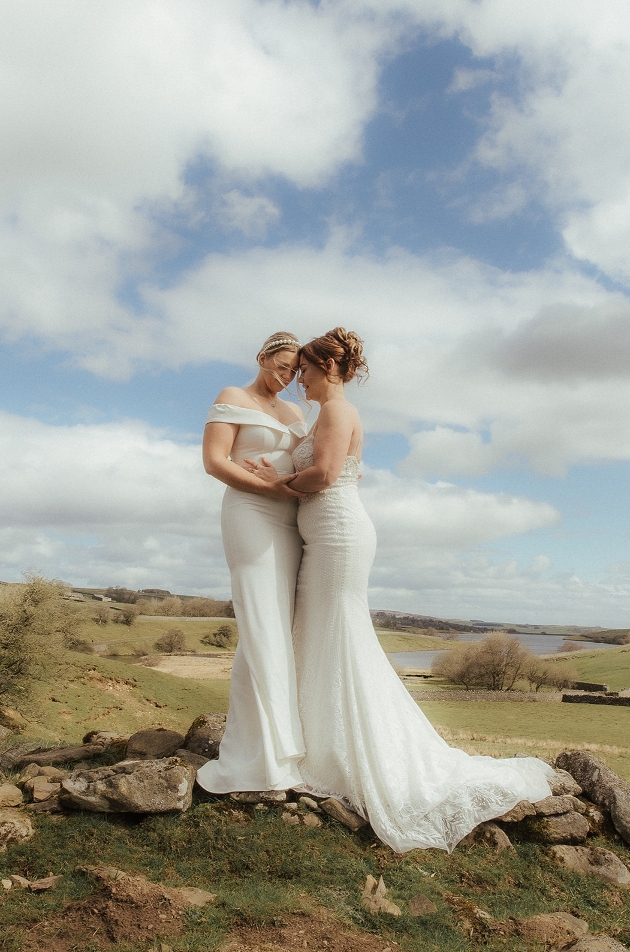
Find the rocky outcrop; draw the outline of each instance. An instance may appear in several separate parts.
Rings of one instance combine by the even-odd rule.
[[[591,801],[607,810],[616,830],[626,842],[630,844],[630,785],[624,781],[602,762],[586,751],[565,751],[556,759],[556,766],[568,771],[581,786],[585,794]]]
[[[570,871],[583,875],[593,875],[605,881],[624,888],[630,888],[630,872],[621,860],[612,852],[602,848],[564,845],[551,846],[550,853],[554,860]]]
[[[557,796],[569,795],[577,797],[583,792],[580,786],[568,771],[561,769],[556,766],[554,770],[555,775],[550,784],[552,795]]]
[[[559,950],[574,947],[574,943],[588,932],[589,928],[588,923],[566,912],[556,912],[558,913],[542,914],[526,919],[516,919],[516,925],[517,931],[528,944],[538,944],[543,947],[547,948],[551,947]]]
[[[105,748],[102,744],[87,744],[64,747],[58,747],[40,748],[26,752],[22,750],[18,751],[8,751],[2,756],[3,763],[6,757],[11,762],[2,765],[15,769],[20,769],[30,764],[44,766],[84,760],[98,756],[104,752]]]
[[[178,758],[173,757],[162,760],[140,761],[124,761],[110,767],[75,771],[62,782],[59,802],[66,808],[87,810],[106,813],[152,813],[183,812],[191,806],[195,771]]]
[[[486,822],[478,826],[460,841],[460,846],[481,845],[488,847],[497,853],[501,852],[506,849],[513,850],[514,848],[506,833],[495,823],[491,822]]]
[[[126,749],[126,760],[152,760],[172,757],[178,749],[184,745],[184,736],[178,732],[162,728],[140,730],[129,738]]]
[[[207,760],[217,759],[219,755],[219,746],[225,730],[226,720],[226,715],[219,713],[202,714],[193,722],[186,735],[185,741],[182,746],[186,749],[195,754],[202,756]]]
[[[585,841],[589,832],[589,824],[585,817],[575,811],[553,815],[537,815],[533,817],[527,817],[520,825],[519,829],[529,839],[535,842],[553,844],[579,844]]]

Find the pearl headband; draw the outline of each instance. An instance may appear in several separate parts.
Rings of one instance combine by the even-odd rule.
[[[279,339],[273,340],[266,345],[260,352],[260,354],[265,354],[269,350],[274,349],[285,344],[289,344],[299,348],[299,344],[297,340],[286,338]]]

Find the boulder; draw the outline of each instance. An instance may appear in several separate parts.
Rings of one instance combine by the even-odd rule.
[[[0,784],[0,809],[19,806],[23,800],[23,795],[19,788],[8,782]]]
[[[586,751],[565,751],[556,759],[556,765],[568,771],[582,788],[586,796],[597,805],[603,807],[609,812],[613,825],[625,842],[630,843],[630,785],[622,779],[603,763]]]
[[[197,770],[207,762],[208,758],[204,756],[196,754],[184,748],[179,748],[174,754],[185,763]]]
[[[66,808],[87,810],[106,813],[150,813],[183,812],[191,806],[194,777],[194,770],[177,758],[173,757],[161,760],[139,761],[124,761],[115,765],[91,770],[77,770],[64,780],[61,786],[60,802]]]
[[[558,912],[549,914],[542,914],[526,919],[517,919],[515,924],[518,932],[527,943],[536,944],[557,949],[574,948],[573,943],[587,933],[589,928],[588,923],[565,912]]]
[[[605,935],[589,935],[581,937],[576,944],[571,947],[570,952],[627,952],[627,947],[623,945],[617,940]]]
[[[536,842],[554,844],[578,844],[585,841],[589,832],[589,824],[585,817],[575,812],[570,812],[558,815],[527,817],[520,825],[520,830],[530,839]]]
[[[207,760],[217,759],[219,755],[219,746],[225,730],[226,720],[226,715],[221,713],[210,713],[198,716],[190,727],[186,735],[185,741],[182,746],[193,753],[202,756]]]
[[[50,782],[46,776],[37,776],[26,781],[23,788],[33,802],[42,802],[47,800],[60,792],[61,787],[61,783]]]
[[[66,747],[41,748],[27,753],[22,752],[12,765],[19,769],[31,764],[39,766],[44,766],[58,764],[66,762],[76,762],[98,756],[105,750],[104,746],[99,744],[91,744]]]
[[[0,852],[5,852],[8,846],[14,843],[22,842],[28,840],[33,836],[35,831],[29,818],[21,813],[16,809],[7,808],[0,810]]]
[[[465,837],[461,840],[459,845],[482,845],[490,848],[493,852],[498,853],[506,849],[513,850],[514,848],[510,840],[504,831],[496,824],[492,822],[487,822],[479,825]]]
[[[497,819],[501,822],[510,823],[516,823],[521,821],[528,816],[534,816],[536,813],[535,807],[528,801],[524,800],[518,803],[508,812]]]
[[[612,834],[614,831],[608,815],[593,804],[588,801],[582,801],[584,808],[584,815],[589,823],[590,834],[596,836]]]
[[[320,808],[352,831],[355,832],[368,824],[368,821],[343,805],[341,802],[333,798],[329,798],[320,803]]]
[[[126,749],[126,760],[153,760],[171,757],[175,754],[176,750],[184,745],[184,737],[178,732],[162,728],[154,728],[138,731],[129,738]]]
[[[611,851],[601,848],[564,845],[551,846],[550,853],[556,861],[572,872],[582,875],[594,875],[612,884],[626,888],[630,888],[630,872],[621,860]]]
[[[582,789],[569,772],[557,767],[554,770],[555,777],[550,783],[551,791],[553,796],[571,795],[577,797],[582,793]]]
[[[533,804],[536,815],[541,816],[551,816],[564,814],[573,811],[583,814],[585,813],[585,808],[583,804],[573,796],[551,796],[544,799]]]
[[[302,816],[302,822],[306,827],[311,828],[317,828],[322,826],[322,821],[318,816],[311,812],[310,812]]]

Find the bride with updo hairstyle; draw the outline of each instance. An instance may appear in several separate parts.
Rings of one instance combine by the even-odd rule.
[[[302,782],[297,764],[305,752],[299,718],[291,630],[296,582],[302,547],[297,528],[297,501],[300,494],[287,484],[294,473],[291,452],[307,431],[299,406],[278,396],[294,379],[297,371],[299,342],[292,333],[279,332],[266,339],[257,356],[258,373],[251,385],[222,389],[208,414],[202,445],[205,470],[226,485],[222,507],[221,524],[224,549],[231,576],[232,597],[239,635],[231,676],[229,709],[225,733],[220,745],[219,759],[207,762],[197,773],[198,784],[211,793],[284,790]],[[264,481],[255,474],[273,469],[273,477]]]
[[[346,399],[344,384],[367,371],[361,340],[356,334],[337,328],[303,346],[299,352],[300,381],[307,399],[319,403],[321,409],[314,427],[292,454],[297,474],[288,484],[305,495],[298,502],[298,527],[305,544],[298,578],[293,633],[300,717],[307,752],[299,767],[306,787],[316,795],[338,798],[371,823],[376,834],[396,851],[436,847],[449,851],[478,824],[506,813],[521,800],[535,802],[549,796],[553,770],[537,758],[498,759],[472,755],[448,746],[431,725],[400,680],[378,642],[368,609],[367,586],[376,546],[375,530],[360,500],[357,485],[363,431],[357,410]]]

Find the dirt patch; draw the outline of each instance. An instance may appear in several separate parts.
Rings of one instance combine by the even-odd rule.
[[[387,952],[396,952],[398,945],[381,937],[358,931],[340,921],[330,912],[323,908],[316,908],[310,913],[283,916],[281,924],[262,926],[244,925],[234,930],[216,952],[302,952],[306,949],[321,952]]]
[[[156,664],[152,664],[151,667],[169,674],[184,678],[200,680],[230,680],[234,655],[230,654],[223,657],[197,657],[171,655],[159,659]]]
[[[165,887],[150,882],[141,876],[125,876],[113,882],[105,883],[101,890],[84,900],[69,904],[63,912],[51,919],[43,921],[29,931],[25,937],[24,952],[69,952],[94,946],[106,949],[123,940],[132,944],[144,944],[158,937],[180,934],[184,926],[183,913],[188,903],[175,896]]]

